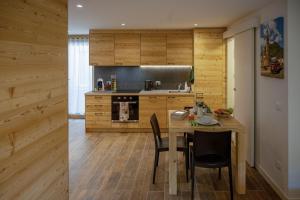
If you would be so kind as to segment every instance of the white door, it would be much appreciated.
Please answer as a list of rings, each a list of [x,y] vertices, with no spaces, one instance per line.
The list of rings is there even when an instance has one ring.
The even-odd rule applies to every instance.
[[[234,64],[235,68],[234,70],[235,74],[235,78],[234,109],[234,114],[237,119],[246,127],[246,132],[248,135],[248,139],[247,143],[248,147],[248,151],[247,160],[250,166],[254,166],[254,109],[255,95],[254,97],[255,81],[254,77],[255,71],[255,50],[254,29],[251,29],[244,32],[238,34],[234,36],[234,55],[235,59]]]

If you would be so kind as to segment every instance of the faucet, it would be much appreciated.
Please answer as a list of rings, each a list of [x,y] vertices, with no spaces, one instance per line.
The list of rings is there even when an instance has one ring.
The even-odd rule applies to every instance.
[[[182,84],[180,82],[178,85],[178,90],[181,90]]]

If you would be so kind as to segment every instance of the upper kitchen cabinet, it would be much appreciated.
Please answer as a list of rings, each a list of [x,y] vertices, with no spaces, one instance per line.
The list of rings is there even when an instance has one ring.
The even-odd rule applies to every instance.
[[[120,66],[133,66],[140,65],[140,53],[141,41],[140,34],[138,33],[116,33],[115,36],[115,65]]]
[[[114,51],[114,45],[115,47],[114,40],[114,34],[110,33],[100,33],[96,31],[91,30],[89,36],[89,59],[90,65],[97,66],[111,66],[115,65],[114,58],[115,60]]]
[[[193,65],[193,32],[190,30],[186,31],[178,32],[171,32],[167,33],[167,64],[170,65]]]
[[[194,29],[194,71],[195,75],[194,90],[198,96],[202,96],[203,100],[213,109],[225,107],[226,103],[226,58],[225,43],[223,37],[223,33],[226,29],[221,28],[217,29]]]
[[[166,40],[166,33],[142,33],[141,36],[141,64],[144,65],[163,65],[167,64],[167,52],[166,45],[167,47]]]

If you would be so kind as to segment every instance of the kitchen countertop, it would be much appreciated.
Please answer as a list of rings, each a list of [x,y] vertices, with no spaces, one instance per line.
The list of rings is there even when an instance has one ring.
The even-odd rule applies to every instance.
[[[153,96],[151,95],[160,96],[194,96],[194,93],[192,92],[176,92],[176,90],[155,90],[147,91],[143,90],[138,93],[123,93],[108,91],[91,91],[84,94],[88,96],[101,95],[106,95],[110,96],[119,95],[131,95],[148,96]],[[168,92],[171,91],[173,92]]]

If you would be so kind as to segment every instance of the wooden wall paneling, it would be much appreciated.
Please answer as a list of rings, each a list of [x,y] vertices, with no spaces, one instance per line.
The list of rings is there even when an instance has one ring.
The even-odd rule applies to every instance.
[[[41,1],[24,1],[12,0],[0,2],[0,22],[1,26],[0,35],[0,199],[52,199],[52,197],[59,197],[59,199],[68,199],[68,134],[67,111],[67,0],[50,0],[46,3]]]
[[[89,38],[89,51],[90,49],[89,55],[89,59],[90,65],[97,66],[112,66],[115,64],[114,45],[115,47],[114,40],[114,34],[110,33],[95,33],[92,31],[90,31]]]
[[[192,31],[188,31],[184,33],[173,33],[171,32],[167,33],[167,64],[172,65],[193,65],[193,33]]]
[[[154,33],[150,32],[152,33],[141,33],[141,64],[144,65],[164,65],[167,63],[166,58],[167,60],[166,52],[167,54],[166,43],[166,33]]]
[[[135,66],[140,65],[140,34],[138,33],[116,33],[115,36],[115,65],[120,66],[124,65],[131,66]]]
[[[218,29],[194,29],[194,62],[195,78],[194,89],[196,93],[203,93],[203,99],[208,105],[214,109],[222,107],[225,107],[226,103],[226,56],[225,43],[223,37],[223,33],[225,29],[222,28]]]

